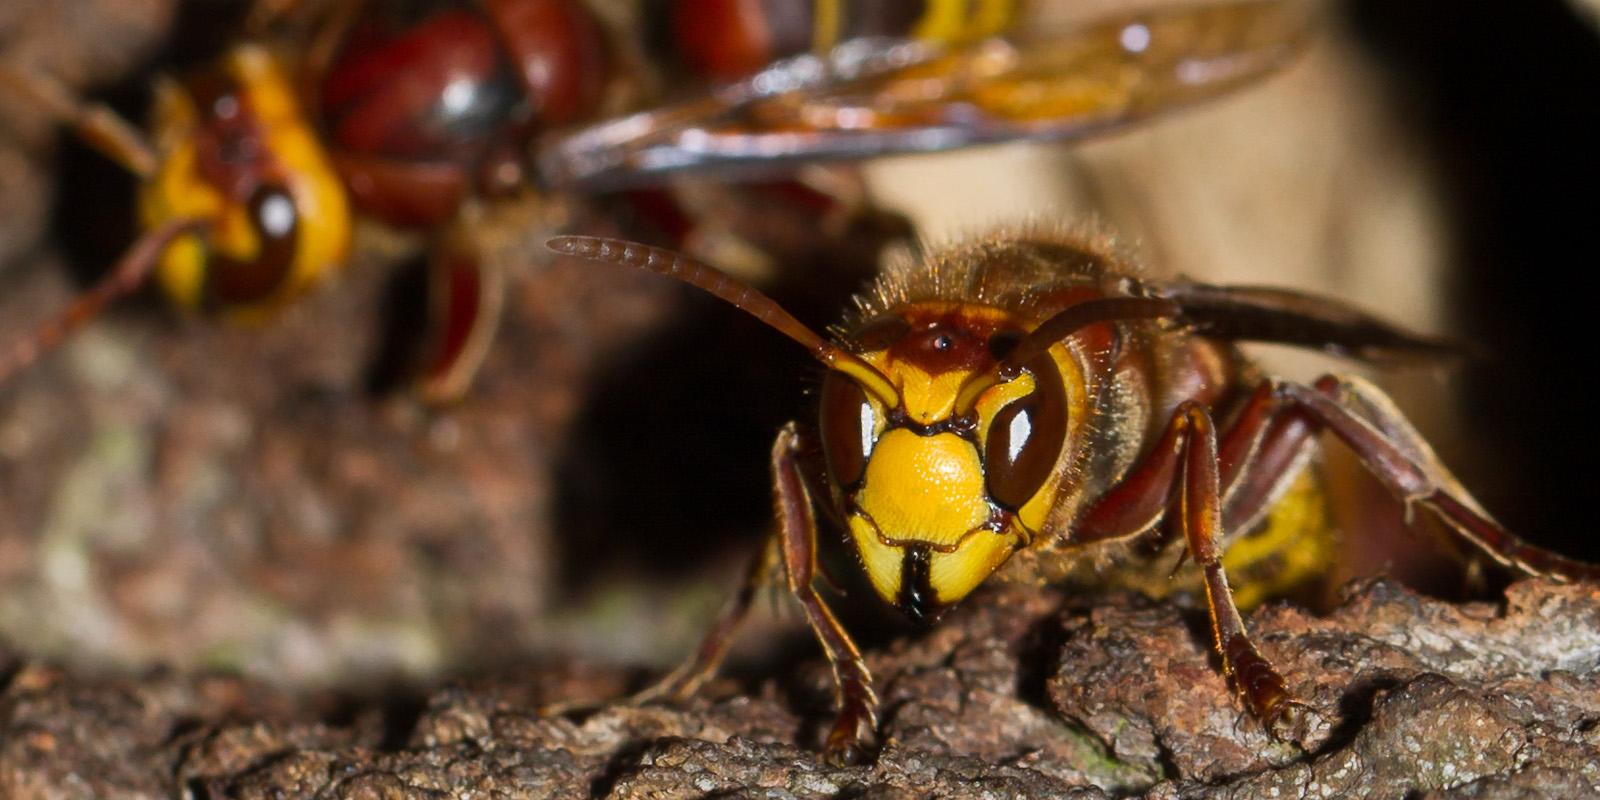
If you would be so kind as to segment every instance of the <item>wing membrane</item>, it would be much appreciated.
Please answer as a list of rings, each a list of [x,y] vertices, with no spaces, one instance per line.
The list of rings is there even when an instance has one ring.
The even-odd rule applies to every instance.
[[[1374,361],[1414,358],[1451,358],[1473,355],[1463,344],[1417,334],[1393,325],[1351,305],[1327,297],[1276,288],[1237,286],[1220,286],[1198,283],[1175,283],[1150,289],[1147,294],[1177,302],[1182,307],[1184,319],[1194,325],[1199,333],[1235,340],[1277,343],[1323,350],[1332,354]]]
[[[607,186],[680,170],[770,169],[801,160],[860,158],[899,153],[936,151],[1010,140],[1072,140],[1122,127],[1155,115],[1214,98],[1273,73],[1294,56],[1309,29],[1313,6],[1296,0],[1237,0],[1119,15],[1073,26],[1019,24],[1008,35],[947,49],[932,43],[870,40],[846,43],[825,58],[806,56],[782,62],[705,100],[621,119],[563,137],[545,148],[542,166],[546,179],[558,186]]]

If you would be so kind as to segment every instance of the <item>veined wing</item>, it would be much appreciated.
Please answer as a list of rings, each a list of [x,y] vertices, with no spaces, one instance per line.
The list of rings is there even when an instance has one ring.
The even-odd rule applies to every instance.
[[[1070,141],[1127,126],[1156,115],[1212,99],[1272,74],[1292,59],[1310,28],[1316,6],[1301,0],[1232,0],[1118,15],[1074,26],[1017,24],[1008,34],[953,48],[915,40],[855,40],[841,45],[824,57],[803,56],[782,61],[754,76],[692,103],[636,114],[568,134],[542,147],[541,170],[549,186],[595,188],[635,182],[679,170],[764,171],[810,160],[863,158],[909,152],[930,152],[1012,140]]]

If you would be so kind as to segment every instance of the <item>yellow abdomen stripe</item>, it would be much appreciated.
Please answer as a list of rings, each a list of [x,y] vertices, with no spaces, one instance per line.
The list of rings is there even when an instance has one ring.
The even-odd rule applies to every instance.
[[[1017,0],[925,0],[926,6],[921,16],[914,22],[909,34],[912,38],[950,43],[970,42],[1000,33],[1013,21]],[[826,53],[839,43],[848,33],[844,30],[847,0],[815,0],[812,21],[812,51],[818,54]]]
[[[1014,12],[1015,0],[928,0],[927,9],[911,31],[914,38],[956,43],[972,41],[997,34],[1009,24]]]
[[[813,19],[813,52],[821,54],[831,50],[839,41],[843,16],[843,4],[846,0],[815,0]]]

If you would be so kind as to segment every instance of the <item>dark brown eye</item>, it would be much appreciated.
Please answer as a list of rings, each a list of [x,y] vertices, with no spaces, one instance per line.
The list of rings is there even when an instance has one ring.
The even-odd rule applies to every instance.
[[[996,503],[1009,510],[1017,510],[1036,494],[1051,473],[1065,440],[1066,424],[1066,405],[1065,392],[1055,364],[1048,354],[1041,354],[1030,361],[1025,368],[1033,375],[1035,387],[1031,393],[1005,406],[994,418],[987,435],[984,463],[988,492]]]
[[[873,412],[863,389],[851,379],[831,372],[825,377],[821,393],[820,424],[824,454],[829,473],[836,485],[846,488],[852,487],[861,480],[873,442]]]
[[[286,187],[277,184],[265,183],[255,189],[248,201],[250,217],[260,241],[259,251],[251,261],[237,261],[218,254],[213,257],[212,267],[207,274],[207,289],[208,299],[224,307],[264,301],[280,288],[293,272],[300,232],[299,212]]]

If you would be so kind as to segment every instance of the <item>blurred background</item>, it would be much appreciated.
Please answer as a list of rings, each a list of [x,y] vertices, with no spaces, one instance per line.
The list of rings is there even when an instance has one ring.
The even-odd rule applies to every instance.
[[[405,257],[415,244],[364,228],[357,257],[339,279],[257,330],[181,318],[152,294],[117,307],[58,353],[0,390],[0,643],[92,671],[153,665],[238,669],[295,684],[336,685],[501,669],[550,653],[663,665],[686,653],[765,531],[771,506],[765,458],[781,422],[804,414],[815,373],[793,346],[721,305],[649,276],[547,259],[530,246],[516,262],[504,328],[475,388],[459,407],[431,411],[377,377],[394,332],[414,322],[421,270]],[[862,170],[878,205],[907,215],[932,243],[1022,223],[1097,225],[1155,273],[1313,289],[1348,298],[1413,328],[1482,344],[1491,356],[1460,369],[1411,369],[1379,376],[1485,506],[1526,537],[1569,554],[1600,560],[1582,500],[1596,471],[1588,456],[1600,441],[1585,415],[1587,309],[1581,283],[1600,172],[1600,48],[1592,8],[1550,0],[1508,4],[1336,2],[1301,60],[1260,86],[1111,138],[1070,147],[1023,145],[876,161]],[[11,96],[0,94],[0,343],[17,340],[111,263],[133,237],[132,181]],[[139,121],[155,74],[206,59],[238,24],[241,4],[163,0],[14,0],[0,7],[0,56],[40,66]],[[857,261],[802,264],[767,276],[767,287],[810,325],[832,323],[871,265]],[[1350,572],[1389,567],[1449,593],[1452,579],[1417,554],[1419,547],[1351,547]],[[1375,542],[1419,542],[1385,520],[1383,490],[1352,476],[1334,488]],[[1260,354],[1273,368],[1304,379],[1337,365],[1276,350]],[[523,244],[596,211],[562,207],[511,239]],[[1134,4],[1097,0],[1072,9],[1085,17]],[[793,624],[767,614],[755,626],[771,634]]]

